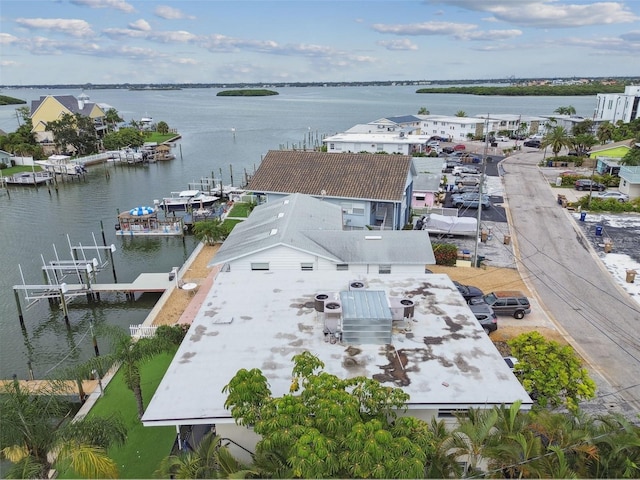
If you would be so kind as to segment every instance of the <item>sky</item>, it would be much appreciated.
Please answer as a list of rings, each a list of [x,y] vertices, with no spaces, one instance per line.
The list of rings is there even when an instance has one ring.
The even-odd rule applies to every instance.
[[[0,85],[115,83],[239,83],[405,81],[623,76],[637,76],[640,72],[640,0],[605,1],[581,0],[291,0],[182,0],[178,1],[92,0],[0,0]]]

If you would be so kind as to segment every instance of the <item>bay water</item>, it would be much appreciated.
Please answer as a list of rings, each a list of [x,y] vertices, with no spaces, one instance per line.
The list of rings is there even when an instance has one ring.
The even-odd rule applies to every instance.
[[[469,116],[484,114],[551,115],[558,106],[574,106],[579,116],[590,117],[596,105],[596,97],[491,97],[415,93],[419,87],[414,85],[393,86],[297,87],[277,88],[279,96],[261,97],[216,97],[217,89],[199,89],[132,91],[124,89],[67,90],[3,89],[2,94],[26,100],[29,104],[43,95],[89,95],[91,101],[113,106],[127,122],[151,116],[155,122],[164,121],[182,136],[173,149],[175,160],[142,166],[126,166],[108,163],[89,167],[85,180],[58,183],[58,188],[9,187],[0,191],[0,378],[45,378],[60,369],[86,359],[94,354],[90,325],[111,324],[127,329],[130,325],[142,323],[157,300],[160,294],[138,295],[134,301],[127,300],[123,294],[102,295],[100,303],[88,303],[83,296],[70,304],[68,329],[58,308],[42,300],[26,309],[25,300],[21,299],[26,329],[20,327],[13,286],[21,284],[38,285],[43,284],[42,264],[55,260],[72,260],[69,244],[87,246],[99,244],[115,245],[114,264],[118,282],[132,282],[140,273],[167,272],[184,263],[197,244],[193,237],[173,238],[116,237],[114,228],[117,212],[148,205],[205,177],[221,178],[224,184],[241,185],[258,167],[263,156],[270,150],[311,147],[320,144],[322,137],[344,131],[352,126],[386,117],[414,114],[423,106],[433,114],[452,115],[461,110]],[[0,129],[11,133],[19,126],[14,106],[1,106],[0,111]],[[97,276],[100,283],[113,283],[111,266]],[[100,351],[108,349],[107,340],[98,337]],[[86,250],[87,258],[93,258],[97,253]]]

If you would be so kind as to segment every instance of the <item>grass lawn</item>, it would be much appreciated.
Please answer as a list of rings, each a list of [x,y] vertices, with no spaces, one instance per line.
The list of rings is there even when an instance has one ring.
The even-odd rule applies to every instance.
[[[41,166],[21,165],[10,167],[0,170],[0,176],[10,176],[17,173],[27,172],[31,172],[33,171],[38,172],[43,170]]]
[[[179,135],[175,133],[162,134],[158,132],[150,132],[149,134],[145,135],[145,141],[148,142],[156,142],[159,144],[167,141]]]
[[[115,413],[119,414],[124,420],[128,430],[127,441],[124,446],[111,448],[107,454],[118,464],[120,478],[153,478],[153,473],[158,467],[161,460],[169,455],[176,436],[175,427],[144,427],[138,419],[136,403],[134,395],[124,384],[121,372],[118,372],[106,388],[103,397],[97,401],[87,416],[98,416],[107,417]],[[141,369],[142,390],[145,408],[152,397],[172,359],[174,354],[162,354],[143,365]],[[59,478],[76,478],[72,471],[60,472]]]
[[[228,215],[230,217],[247,218],[251,211],[249,203],[241,203],[239,202],[234,204],[231,210]]]

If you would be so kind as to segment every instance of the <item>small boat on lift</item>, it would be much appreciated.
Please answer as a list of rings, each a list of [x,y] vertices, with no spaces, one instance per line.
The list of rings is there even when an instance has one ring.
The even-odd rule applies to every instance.
[[[166,197],[161,200],[154,200],[154,204],[156,208],[160,208],[167,212],[188,211],[196,209],[203,209],[212,207],[220,198],[219,197],[207,194],[199,190],[185,190],[177,192],[171,192],[171,197]]]
[[[136,207],[128,211],[119,214],[115,226],[116,236],[162,236],[183,235],[185,230],[183,219],[179,217],[160,219],[157,214],[158,212],[156,208],[144,206],[142,207]]]

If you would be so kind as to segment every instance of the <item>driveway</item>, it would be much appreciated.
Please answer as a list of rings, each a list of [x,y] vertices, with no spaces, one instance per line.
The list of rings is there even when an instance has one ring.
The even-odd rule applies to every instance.
[[[640,411],[640,343],[637,332],[640,325],[640,308],[613,280],[570,212],[558,205],[548,181],[537,166],[543,156],[538,149],[525,149],[503,162],[505,196],[518,264],[521,274],[541,305],[579,353],[589,361],[591,368],[609,383],[609,388],[597,391],[603,400],[627,413]]]

